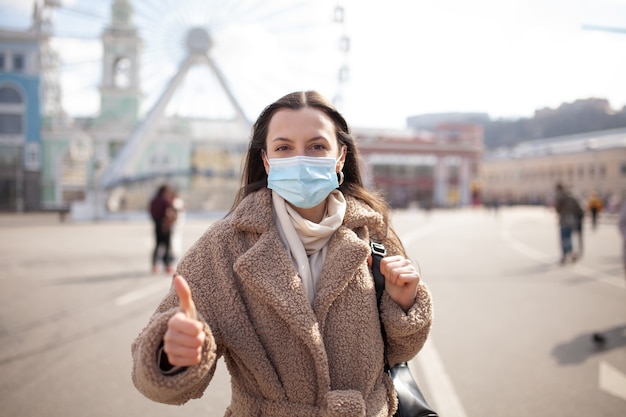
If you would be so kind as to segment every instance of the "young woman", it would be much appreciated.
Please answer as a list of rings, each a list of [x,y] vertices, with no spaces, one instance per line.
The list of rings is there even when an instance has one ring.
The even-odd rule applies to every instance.
[[[389,224],[388,209],[384,201],[364,188],[359,167],[359,155],[344,118],[317,92],[295,92],[266,107],[254,125],[243,174],[243,186],[228,216],[212,225],[179,262],[173,286],[132,346],[134,363],[133,380],[137,388],[151,400],[177,405],[201,396],[211,380],[218,358],[223,357],[231,375],[232,401],[225,415],[241,417],[392,416],[396,407],[396,396],[390,379],[384,371],[384,349],[373,280],[370,269],[370,239],[385,245],[389,255],[381,261],[381,271],[387,281],[380,308],[387,337],[387,355],[390,365],[413,358],[425,343],[432,323],[431,295]]]

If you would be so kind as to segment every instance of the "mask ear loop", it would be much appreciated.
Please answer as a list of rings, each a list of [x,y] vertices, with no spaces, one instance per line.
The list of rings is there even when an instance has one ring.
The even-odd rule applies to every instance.
[[[338,184],[340,187],[343,183],[345,178],[342,170],[341,170],[337,173],[338,177]],[[345,144],[342,149],[342,154],[345,150],[346,148]],[[339,157],[338,161],[340,161],[343,155]],[[341,168],[343,168],[343,163],[342,166]]]

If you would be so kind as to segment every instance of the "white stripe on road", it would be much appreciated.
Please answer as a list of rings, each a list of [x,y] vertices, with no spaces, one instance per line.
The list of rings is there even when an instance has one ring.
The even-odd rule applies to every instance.
[[[160,292],[164,293],[171,285],[171,280],[161,280],[147,287],[134,291],[130,292],[119,297],[114,300],[115,304],[119,306],[126,305],[144,298],[149,296],[155,293]]]
[[[545,263],[549,263],[551,260],[546,254],[522,243],[516,240],[510,236],[508,224],[502,228],[500,233],[501,239],[511,247],[511,248],[525,256],[534,260]]]
[[[599,387],[606,392],[619,398],[626,400],[626,375],[605,361],[600,361],[599,368]]]
[[[428,386],[429,399],[433,400],[428,402],[439,415],[449,417],[468,417],[458,396],[449,376],[446,371],[440,356],[435,348],[430,336],[424,346],[412,363],[417,362],[426,380],[424,384]],[[412,375],[416,375],[415,370]]]
[[[544,253],[533,248],[511,237],[509,231],[510,224],[506,224],[501,230],[500,236],[503,241],[509,245],[512,249],[529,258],[536,261],[547,264],[553,264],[556,262]],[[626,282],[621,275],[619,276],[608,274],[582,265],[579,263],[572,267],[568,267],[568,270],[580,276],[623,289],[626,289]]]
[[[439,415],[447,417],[467,417],[466,413],[454,386],[444,366],[443,362],[434,345],[431,335],[427,340],[424,346],[415,359],[408,364],[416,364],[422,372],[426,381],[423,383],[428,386],[429,399],[433,399],[429,403]],[[430,227],[424,227],[402,235],[401,239],[406,248],[415,241],[437,231],[437,229]],[[453,225],[448,224],[447,227],[453,227]],[[414,370],[413,375],[418,374]]]
[[[606,284],[615,286],[621,289],[626,289],[626,282],[621,275],[619,277],[617,276],[604,273],[587,267],[580,264],[576,264],[571,271],[581,276],[601,282]]]

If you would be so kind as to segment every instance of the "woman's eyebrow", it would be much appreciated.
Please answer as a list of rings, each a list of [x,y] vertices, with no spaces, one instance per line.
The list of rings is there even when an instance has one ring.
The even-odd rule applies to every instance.
[[[320,135],[313,137],[306,140],[307,143],[322,140],[329,142],[330,142],[330,140],[324,136]],[[271,142],[295,142],[291,139],[279,136],[274,138],[270,139]]]
[[[307,140],[307,142],[312,142],[320,140],[323,140],[329,142],[329,139],[324,136],[319,135],[314,137],[313,137]]]

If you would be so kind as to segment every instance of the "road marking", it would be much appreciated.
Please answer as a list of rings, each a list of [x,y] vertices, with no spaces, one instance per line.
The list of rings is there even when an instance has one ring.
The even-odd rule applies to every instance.
[[[414,360],[409,363],[418,365],[426,379],[425,383],[428,387],[429,396],[433,400],[429,403],[440,415],[448,417],[467,417],[466,413],[454,386],[445,368],[442,360],[435,347],[430,336],[424,346]],[[401,239],[406,248],[416,240],[436,231],[435,227],[426,227],[403,235]],[[446,227],[453,227],[449,223]]]
[[[626,375],[605,361],[600,361],[599,368],[599,387],[604,391],[619,398],[626,400]]]
[[[601,272],[584,266],[580,264],[576,264],[571,270],[579,275],[580,275],[590,279],[596,280],[596,281],[615,286],[621,289],[626,289],[626,282],[623,278]]]
[[[512,249],[525,256],[536,261],[546,264],[551,265],[555,263],[552,258],[541,252],[511,237],[510,232],[511,223],[507,221],[500,231],[500,235],[502,240],[509,245]],[[572,267],[568,267],[568,270],[580,276],[599,282],[617,287],[621,289],[626,289],[626,281],[620,276],[611,275],[582,265],[579,263]]]
[[[428,387],[429,399],[433,400],[429,402],[438,415],[449,417],[467,417],[466,413],[448,374],[445,369],[443,362],[435,347],[430,336],[421,350],[412,363],[416,361],[426,379],[425,383]]]
[[[121,306],[126,305],[144,298],[158,292],[164,292],[170,287],[171,283],[169,280],[163,280],[155,283],[147,287],[127,293],[115,299],[114,302],[117,306]]]

